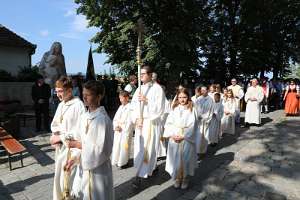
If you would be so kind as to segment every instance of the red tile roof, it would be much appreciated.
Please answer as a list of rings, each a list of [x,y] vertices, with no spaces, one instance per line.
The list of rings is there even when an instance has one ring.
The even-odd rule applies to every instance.
[[[0,24],[0,45],[6,46],[19,47],[26,47],[30,49],[32,54],[34,53],[37,46],[36,45],[29,42],[18,35],[7,28]]]

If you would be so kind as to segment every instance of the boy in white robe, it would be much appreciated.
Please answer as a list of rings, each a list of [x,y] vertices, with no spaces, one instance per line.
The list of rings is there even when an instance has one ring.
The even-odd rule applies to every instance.
[[[207,140],[210,145],[211,143],[211,146],[216,146],[218,142],[220,133],[221,133],[221,119],[223,115],[223,106],[221,102],[221,96],[219,93],[215,93],[214,97],[213,112],[212,118],[209,124],[208,133],[209,134],[204,136]]]
[[[216,84],[212,84],[211,86],[210,84],[208,95],[209,96],[213,99],[211,100],[214,100],[214,95],[216,92]]]
[[[131,118],[131,113],[129,101],[129,93],[126,91],[122,91],[119,93],[119,97],[121,104],[116,113],[113,120],[114,134],[114,141],[112,153],[112,165],[116,165],[119,169],[127,165],[128,163],[131,147],[132,136],[133,132],[133,124]]]
[[[233,95],[233,91],[230,89],[229,89],[224,99],[223,98],[224,113],[221,122],[221,127],[222,129],[220,137],[222,137],[223,132],[224,133],[235,134],[235,114],[237,109],[236,100]]]
[[[241,108],[240,103],[241,100],[244,96],[244,92],[243,88],[239,85],[238,86],[237,81],[234,77],[231,81],[231,85],[227,88],[233,91],[233,93],[236,103],[237,106],[235,118],[236,123],[240,123],[240,106]]]
[[[207,87],[201,87],[201,91],[202,95],[197,99],[196,104],[197,113],[199,122],[200,122],[199,126],[199,130],[197,131],[196,138],[196,152],[203,155],[207,152],[208,141],[205,137],[205,135],[208,135],[210,121],[211,121],[213,113],[213,109],[214,101],[208,94]]]
[[[143,83],[141,86],[141,94],[140,92],[140,88],[137,89],[132,99],[131,105],[133,112],[133,120],[136,125],[134,141],[134,166],[137,170],[136,177],[135,181],[133,183],[133,187],[139,187],[141,182],[141,178],[146,178],[151,175],[156,168],[157,160],[160,151],[161,133],[162,129],[161,122],[162,116],[165,111],[165,101],[166,97],[162,88],[159,84],[152,82],[152,70],[150,66],[146,65],[141,68],[141,80]]]
[[[80,165],[83,171],[75,176],[81,181],[77,184],[81,189],[78,199],[89,200],[114,200],[113,184],[111,160],[110,159],[113,143],[113,125],[104,107],[100,106],[100,102],[104,95],[104,91],[105,89],[103,84],[97,81],[89,81],[84,85],[83,92],[83,99],[86,106],[88,106],[88,112],[83,114],[79,123],[78,133],[80,133],[80,140],[73,140],[68,142],[68,146],[72,148],[76,148],[77,150],[72,156],[65,167],[69,171],[72,167]]]
[[[193,176],[195,168],[196,168],[197,160],[195,145],[196,127],[197,114],[192,102],[189,98],[189,94],[187,89],[183,89],[178,91],[177,99],[174,104],[172,110],[169,115],[165,126],[164,137],[169,138],[169,142],[168,147],[166,163],[166,171],[170,174],[172,178],[175,182],[173,187],[177,188],[181,186],[182,189],[187,189],[189,181],[189,176]]]
[[[251,124],[253,124],[260,125],[261,121],[260,103],[261,103],[264,97],[263,89],[258,85],[258,83],[257,79],[253,79],[251,82],[251,86],[247,89],[247,91],[245,95],[245,100],[247,104],[246,106],[245,119],[245,125],[247,126]]]
[[[50,140],[51,145],[55,147],[55,171],[54,175],[53,196],[53,200],[61,200],[66,191],[64,191],[64,187],[67,183],[64,179],[65,172],[64,167],[67,161],[68,151],[69,150],[66,145],[67,141],[66,137],[67,138],[79,139],[79,136],[77,134],[77,125],[80,121],[80,117],[85,111],[85,107],[81,100],[77,97],[73,97],[72,92],[72,79],[65,77],[61,77],[56,83],[56,87],[55,89],[58,97],[61,103],[59,104],[51,124],[52,137],[51,135]],[[77,173],[78,169],[74,168],[69,176],[69,182],[70,188],[67,189],[74,195],[79,192],[75,190],[73,184],[75,173]],[[74,149],[70,149],[70,151],[74,151]]]
[[[201,86],[197,86],[195,89],[195,95],[191,97],[191,99],[195,106],[197,98],[201,96]]]

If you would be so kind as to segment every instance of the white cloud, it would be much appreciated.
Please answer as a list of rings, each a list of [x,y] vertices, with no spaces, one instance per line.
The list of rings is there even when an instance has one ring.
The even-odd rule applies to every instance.
[[[77,33],[73,32],[67,32],[59,34],[59,36],[70,39],[80,39],[81,38]]]
[[[91,27],[88,27],[88,21],[84,15],[77,14],[76,11],[77,7],[73,4],[71,5],[67,4],[62,7],[64,11],[64,17],[66,17],[68,21],[67,24],[68,22],[67,28],[63,33],[59,34],[59,36],[70,39],[79,39],[83,38],[85,34],[91,34],[92,32],[96,32],[96,29]]]
[[[84,32],[88,30],[87,25],[88,27],[88,22],[85,17],[86,16],[80,15],[76,15],[75,14],[74,19],[72,23],[72,29],[74,29],[76,31],[80,32]]]
[[[42,30],[39,32],[41,36],[45,37],[49,35],[49,31],[47,30]]]
[[[70,9],[72,10],[67,10],[67,12],[63,15],[66,17],[74,16],[76,13],[74,9]]]

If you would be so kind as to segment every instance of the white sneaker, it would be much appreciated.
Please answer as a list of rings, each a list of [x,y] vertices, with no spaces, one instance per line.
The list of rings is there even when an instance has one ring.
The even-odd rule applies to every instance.
[[[189,184],[189,183],[188,179],[183,179],[181,186],[181,189],[187,189]]]
[[[180,180],[178,179],[176,179],[174,184],[174,188],[179,188],[180,186]]]

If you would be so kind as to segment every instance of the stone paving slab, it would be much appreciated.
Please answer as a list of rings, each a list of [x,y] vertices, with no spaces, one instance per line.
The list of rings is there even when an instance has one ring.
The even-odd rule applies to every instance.
[[[132,179],[135,174],[135,169],[131,167],[121,170],[113,169],[115,193],[118,200],[126,199],[185,200],[282,200],[300,200],[300,117],[286,118],[281,110],[264,115],[262,127],[251,127],[250,129],[238,128],[235,136],[225,136],[216,148],[209,148],[208,155],[199,164],[195,175],[191,180],[191,186],[186,190],[173,189],[173,183],[170,179],[169,175],[164,171],[165,163],[164,158],[158,162],[159,168],[158,175],[142,181],[142,187],[138,190],[133,189],[131,185]],[[28,149],[28,153],[24,154],[24,163],[25,167],[19,169],[20,163],[15,161],[12,166],[17,168],[12,171],[9,171],[6,158],[3,150],[0,150],[0,200],[9,200],[13,199],[22,200],[29,200],[36,199],[45,200],[52,199],[53,176],[54,166],[54,152],[48,142],[50,134],[35,134],[31,128],[22,128],[22,135],[26,134],[27,138],[21,141]]]

